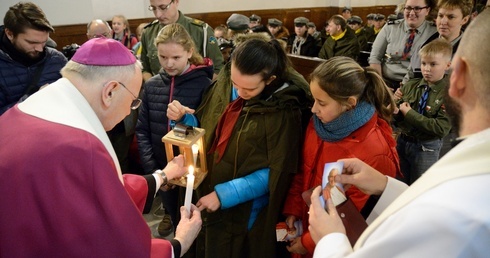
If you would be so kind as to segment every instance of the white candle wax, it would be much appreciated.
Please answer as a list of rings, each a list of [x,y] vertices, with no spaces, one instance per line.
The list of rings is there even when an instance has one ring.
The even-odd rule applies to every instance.
[[[187,211],[190,213],[190,209],[192,200],[193,189],[195,176],[194,175],[194,168],[191,164],[191,166],[189,166],[189,171],[188,171],[186,188],[184,205]]]
[[[197,166],[197,163],[198,149],[199,148],[197,144],[193,144],[191,147],[192,149],[194,166],[198,167]]]

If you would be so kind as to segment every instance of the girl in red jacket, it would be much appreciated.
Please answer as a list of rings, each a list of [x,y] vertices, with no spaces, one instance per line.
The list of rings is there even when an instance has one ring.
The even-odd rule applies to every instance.
[[[315,245],[308,231],[308,208],[300,195],[311,188],[321,184],[325,163],[334,162],[340,159],[356,157],[385,174],[394,177],[399,171],[399,163],[391,128],[389,124],[394,105],[392,95],[380,76],[372,68],[363,68],[352,59],[345,57],[334,57],[323,63],[315,69],[311,75],[310,90],[315,100],[312,110],[314,114],[307,128],[303,152],[303,165],[293,181],[287,197],[283,212],[286,217],[286,223],[290,230],[294,230],[293,222],[297,220],[302,220],[304,232],[302,236],[293,239],[287,249],[296,257],[312,257]],[[346,188],[346,196],[352,200],[358,210],[362,211],[369,197],[355,187]]]

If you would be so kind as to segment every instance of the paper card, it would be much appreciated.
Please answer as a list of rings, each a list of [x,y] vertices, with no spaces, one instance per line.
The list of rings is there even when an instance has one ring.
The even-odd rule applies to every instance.
[[[344,189],[342,184],[335,182],[335,176],[341,174],[343,170],[343,162],[333,162],[331,163],[325,163],[324,170],[322,180],[322,193],[320,197],[321,203],[323,208],[325,208],[325,200],[330,196],[335,206],[340,204],[347,200]]]
[[[298,220],[294,222],[294,227],[297,229],[294,231],[289,231],[288,233],[288,228],[285,222],[279,222],[276,226],[276,234],[277,240],[278,242],[283,241],[289,241],[293,239],[302,235],[303,231],[302,220]]]

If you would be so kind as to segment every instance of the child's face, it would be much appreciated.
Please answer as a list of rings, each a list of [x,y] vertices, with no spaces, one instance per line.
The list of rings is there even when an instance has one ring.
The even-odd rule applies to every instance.
[[[217,38],[223,38],[225,34],[225,31],[221,30],[215,30],[214,32],[214,36]]]
[[[450,62],[446,56],[445,58],[441,52],[432,56],[427,56],[421,57],[421,71],[425,80],[430,83],[434,83],[442,79],[445,73],[450,67]]]
[[[377,30],[379,30],[384,26],[385,22],[385,20],[376,20],[372,23],[374,24],[374,28]]]
[[[308,34],[312,35],[316,32],[316,28],[314,27],[308,27]]]
[[[360,24],[356,23],[349,23],[348,26],[355,31],[356,31],[361,27]]]
[[[221,50],[222,56],[223,54],[224,63],[227,63],[229,60],[231,56],[231,52],[232,48],[230,47],[228,48],[224,48],[226,49]]]
[[[315,101],[311,110],[323,123],[327,123],[332,121],[338,117],[344,112],[345,112],[345,108],[337,101],[330,97],[329,94],[322,89],[316,80],[312,80],[310,83],[310,90]]]
[[[177,43],[161,43],[157,45],[159,61],[163,69],[171,76],[175,76],[179,75],[183,72],[187,65],[189,59],[192,55],[192,51],[186,51],[183,46]]]
[[[123,32],[126,27],[124,24],[123,20],[121,18],[115,17],[112,21],[112,28],[115,34],[119,34]]]
[[[275,35],[277,32],[278,34],[278,32],[281,27],[279,26],[274,26],[268,25],[268,28],[272,35]]]
[[[295,26],[295,31],[296,35],[305,35],[305,33],[307,30],[307,29],[306,25],[302,26],[298,26],[300,27]]]

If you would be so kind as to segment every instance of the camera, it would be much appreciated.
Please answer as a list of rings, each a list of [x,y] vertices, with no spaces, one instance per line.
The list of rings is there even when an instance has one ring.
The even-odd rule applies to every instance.
[[[80,45],[76,44],[77,43],[72,43],[72,44],[64,46],[62,49],[62,52],[65,57],[69,60],[71,59],[76,52],[79,47],[80,49]]]

